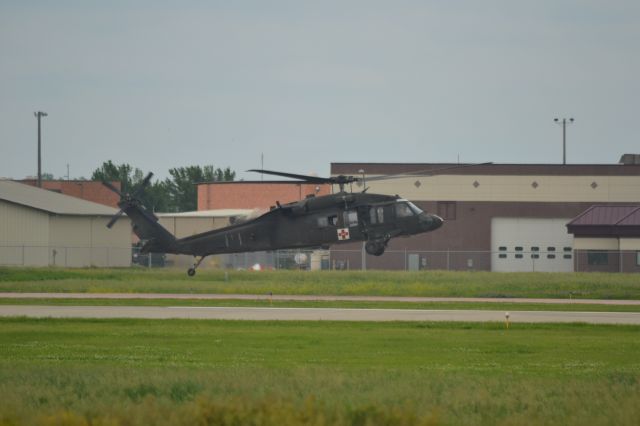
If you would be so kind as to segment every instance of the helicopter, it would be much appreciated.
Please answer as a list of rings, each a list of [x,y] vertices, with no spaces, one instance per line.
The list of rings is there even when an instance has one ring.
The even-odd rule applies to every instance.
[[[194,276],[198,267],[208,255],[316,247],[326,248],[335,244],[364,241],[366,253],[376,256],[381,256],[392,238],[434,231],[442,226],[444,221],[441,217],[424,211],[409,201],[397,195],[372,194],[367,192],[366,182],[404,177],[406,173],[378,176],[368,178],[342,175],[329,177],[321,177],[258,169],[252,169],[247,171],[297,179],[310,183],[338,185],[339,191],[328,195],[316,196],[312,194],[301,200],[284,204],[277,201],[271,210],[253,219],[237,221],[229,226],[178,239],[158,223],[158,218],[144,207],[138,198],[151,179],[154,173],[147,174],[134,194],[124,193],[105,180],[104,185],[120,196],[119,210],[106,226],[110,229],[122,214],[126,214],[133,222],[133,231],[143,242],[141,253],[164,253],[192,255],[195,261],[186,274]],[[354,183],[361,184],[364,189],[360,192],[345,191],[345,185]],[[463,167],[475,164],[470,164],[445,168]],[[427,175],[433,175],[435,171],[429,170]]]

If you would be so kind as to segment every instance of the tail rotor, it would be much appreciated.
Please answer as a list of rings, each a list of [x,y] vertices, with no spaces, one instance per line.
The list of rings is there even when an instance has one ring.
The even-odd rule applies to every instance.
[[[102,184],[120,196],[120,201],[117,203],[120,209],[111,219],[107,225],[110,229],[124,213],[126,208],[132,205],[140,205],[141,203],[138,197],[142,194],[144,190],[149,183],[154,173],[150,172],[142,181],[140,185],[133,194],[122,192],[108,181],[102,181]]]

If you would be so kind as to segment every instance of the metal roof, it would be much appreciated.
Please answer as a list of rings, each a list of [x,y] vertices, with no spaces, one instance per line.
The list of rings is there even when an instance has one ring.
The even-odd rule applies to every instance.
[[[569,176],[640,176],[640,164],[510,164],[488,163],[483,164],[461,163],[347,163],[331,162],[331,175],[362,175],[361,170],[365,172],[366,176],[402,173],[421,175],[427,174],[450,175],[513,175],[517,176],[526,175]]]
[[[600,206],[596,205],[591,207],[570,222],[567,226],[640,226],[640,205],[612,206]]]
[[[7,180],[0,180],[0,200],[4,200],[16,204],[25,206],[54,214],[65,215],[111,216],[116,214],[117,210],[113,208],[100,204],[74,197],[16,182]]]

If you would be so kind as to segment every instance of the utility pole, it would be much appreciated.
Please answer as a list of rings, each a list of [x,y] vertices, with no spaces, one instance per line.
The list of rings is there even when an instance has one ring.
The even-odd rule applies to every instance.
[[[563,165],[566,165],[566,128],[567,124],[570,124],[574,122],[574,118],[568,118],[570,119],[563,118],[560,122],[560,118],[556,118],[553,120],[557,123],[562,125],[563,131]]]
[[[34,116],[37,118],[38,124],[38,160],[37,181],[37,185],[40,189],[42,186],[41,159],[41,117],[46,117],[49,115],[45,112],[39,111],[38,112],[34,112]]]

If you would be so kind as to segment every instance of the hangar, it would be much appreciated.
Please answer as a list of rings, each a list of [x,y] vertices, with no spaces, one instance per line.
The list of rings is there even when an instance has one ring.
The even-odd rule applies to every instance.
[[[438,269],[516,271],[574,271],[574,235],[567,233],[566,224],[595,204],[610,206],[636,204],[640,201],[640,165],[635,156],[625,155],[618,164],[487,164],[456,168],[457,164],[411,163],[331,163],[331,175],[361,175],[363,170],[367,176],[407,173],[411,175],[381,181],[366,183],[369,192],[403,196],[425,210],[439,215],[445,219],[445,225],[435,232],[407,238],[392,239],[385,254],[379,257],[365,255],[360,244],[337,245],[331,248],[331,259],[354,269],[367,268],[390,269]]]
[[[627,272],[640,272],[640,204],[614,206],[600,205],[592,206],[567,224],[568,232],[574,235],[575,261],[575,271]]]
[[[123,216],[110,231],[105,225],[116,212],[114,208],[8,180],[0,180],[0,265],[51,266],[86,267],[92,266],[109,267],[122,267],[131,265],[131,227],[129,219]]]

